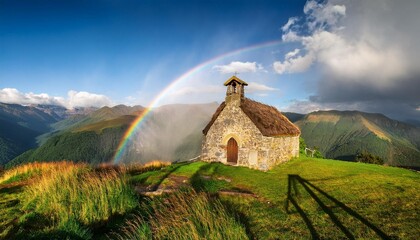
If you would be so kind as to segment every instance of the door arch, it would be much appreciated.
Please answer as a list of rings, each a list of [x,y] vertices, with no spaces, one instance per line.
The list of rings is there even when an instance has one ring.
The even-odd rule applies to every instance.
[[[237,164],[238,158],[238,145],[235,139],[234,138],[230,138],[228,141],[227,146],[227,162],[233,164]]]

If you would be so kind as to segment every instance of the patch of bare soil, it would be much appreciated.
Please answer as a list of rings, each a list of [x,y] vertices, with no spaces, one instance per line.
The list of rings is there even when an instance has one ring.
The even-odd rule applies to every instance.
[[[158,196],[163,194],[164,193],[170,193],[182,187],[186,187],[190,186],[189,179],[187,178],[188,177],[171,175],[167,177],[163,183],[156,187],[154,186],[136,186],[135,188],[136,192],[142,195],[147,196]],[[156,188],[155,192],[151,189]]]

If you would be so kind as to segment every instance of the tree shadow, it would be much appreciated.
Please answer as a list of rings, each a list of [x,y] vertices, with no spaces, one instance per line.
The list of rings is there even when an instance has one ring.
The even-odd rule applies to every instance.
[[[343,233],[347,238],[351,239],[355,239],[355,237],[343,224],[333,212],[318,196],[315,191],[324,196],[331,201],[338,207],[343,210],[348,214],[357,219],[363,224],[372,230],[380,237],[383,239],[390,239],[390,237],[372,223],[350,208],[318,187],[314,185],[307,180],[303,178],[298,175],[288,175],[288,193],[286,202],[285,207],[287,212],[289,213],[289,202],[295,207],[297,211],[304,221],[308,228],[310,232],[313,239],[318,239],[320,238],[313,225],[309,218],[305,212],[298,204],[294,196],[299,196],[298,184],[302,186],[307,193],[315,200],[325,213],[327,213],[332,221]]]

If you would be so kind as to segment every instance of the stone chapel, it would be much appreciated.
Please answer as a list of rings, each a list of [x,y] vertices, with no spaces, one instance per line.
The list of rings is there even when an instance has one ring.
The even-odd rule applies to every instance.
[[[248,84],[234,75],[224,83],[227,88],[225,101],[220,105],[203,131],[204,137],[202,145],[202,160],[210,162],[220,162],[231,165],[244,166],[265,171],[278,164],[289,160],[299,155],[299,142],[300,130],[275,108],[252,100],[245,97],[245,88]]]

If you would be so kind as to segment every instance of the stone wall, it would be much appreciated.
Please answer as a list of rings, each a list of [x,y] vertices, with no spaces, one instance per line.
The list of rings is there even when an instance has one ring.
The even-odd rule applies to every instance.
[[[240,102],[240,98],[235,96],[230,96],[226,100],[226,106],[215,121],[204,138],[202,148],[202,160],[211,162],[215,161],[227,164],[227,142],[232,136],[238,144],[238,166],[245,166],[256,169],[267,170],[279,163],[287,161],[291,158],[299,155],[299,136],[266,137],[262,135],[260,131],[242,110],[239,106]]]

